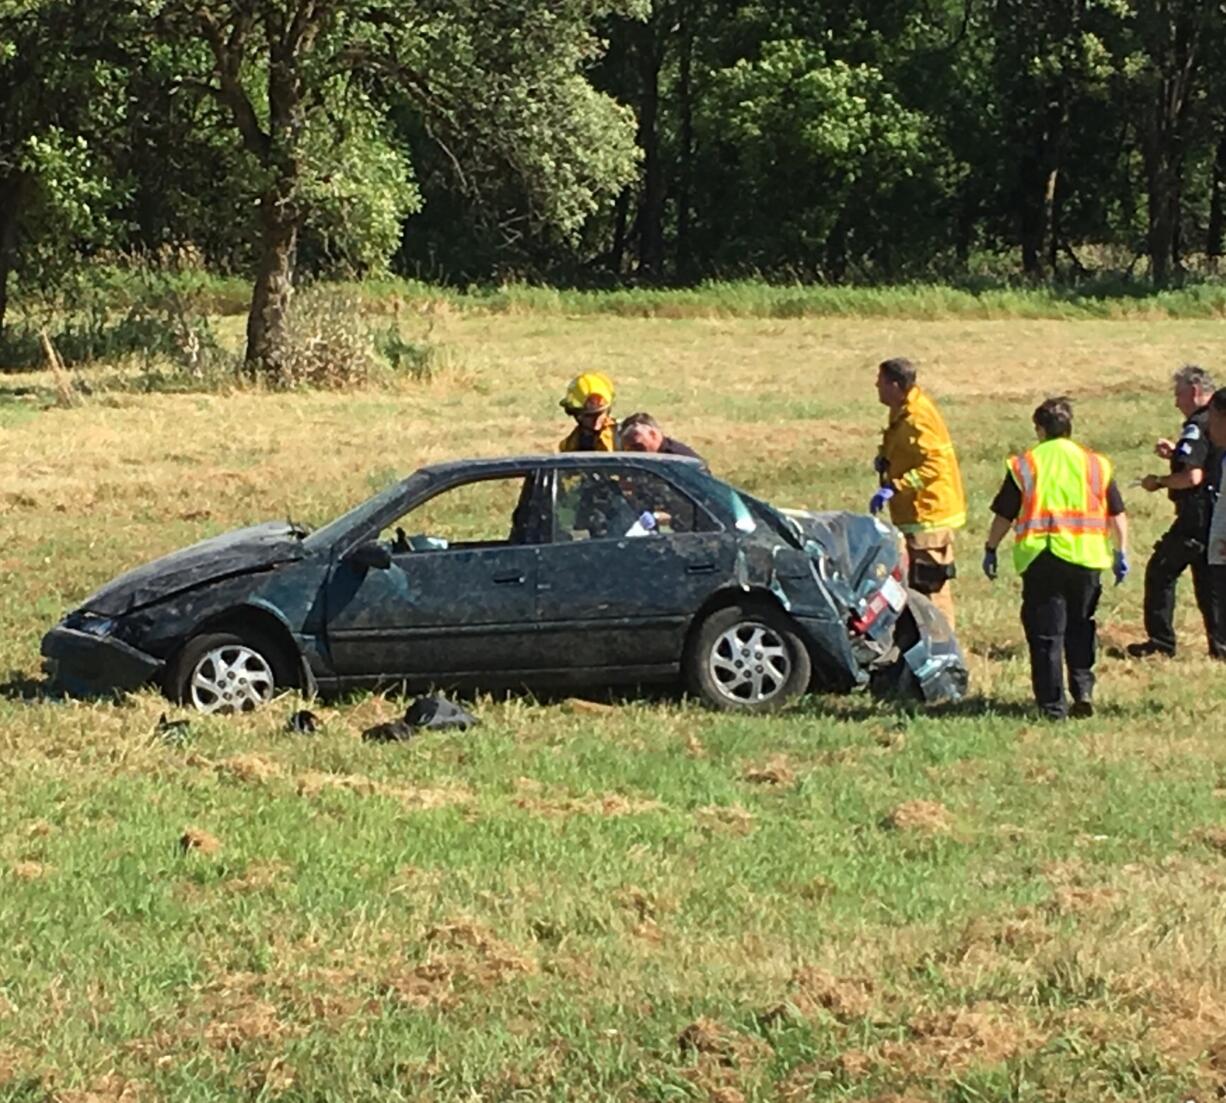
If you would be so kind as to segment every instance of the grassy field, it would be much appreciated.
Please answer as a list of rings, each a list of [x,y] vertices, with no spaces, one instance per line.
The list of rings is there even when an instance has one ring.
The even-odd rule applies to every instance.
[[[1168,376],[1185,359],[1219,366],[1220,324],[1212,321],[738,320],[435,310],[445,368],[433,382],[342,394],[131,394],[118,367],[90,369],[92,393],[78,409],[42,408],[42,375],[0,376],[0,1101],[179,1100],[808,1100],[1214,1100],[1226,1089],[1226,717],[1222,671],[1209,664],[1188,591],[1180,602],[1181,656],[1145,667],[1117,656],[1140,632],[1141,567],[1169,511],[1164,500],[1131,491],[1135,576],[1104,595],[1098,717],[1054,728],[1033,719],[1013,572],[991,586],[977,574],[978,550],[1005,454],[1030,442],[1029,411],[1046,392],[1070,391],[1077,400],[1078,437],[1115,458],[1123,483],[1153,468],[1151,441],[1176,427]],[[251,718],[197,721],[173,740],[154,734],[165,703],[150,693],[113,706],[37,700],[39,635],[68,607],[123,567],[237,524],[289,515],[315,524],[421,463],[446,457],[551,448],[566,429],[555,404],[569,375],[593,367],[618,380],[620,412],[648,408],[730,479],[783,505],[864,508],[881,414],[871,384],[877,360],[911,354],[942,404],[959,447],[973,507],[957,595],[974,696],[956,709],[907,715],[861,698],[814,698],[774,720],[718,717],[682,702],[479,701],[480,729],[383,748],[361,743],[360,730],[397,712],[397,702],[374,696],[320,709],[326,729],[312,738],[284,732],[291,701]]]

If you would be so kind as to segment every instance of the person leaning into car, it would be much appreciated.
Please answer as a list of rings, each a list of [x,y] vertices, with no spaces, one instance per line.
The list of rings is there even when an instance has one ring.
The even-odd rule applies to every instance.
[[[870,501],[869,511],[877,515],[888,501],[892,523],[904,534],[910,561],[908,584],[914,589],[929,596],[953,627],[955,618],[950,580],[955,577],[954,530],[966,524],[965,493],[954,447],[944,420],[932,400],[916,383],[916,369],[909,360],[898,358],[886,360],[879,365],[876,385],[879,401],[889,409],[889,419],[875,464],[880,486]]]
[[[1110,461],[1070,440],[1073,420],[1070,400],[1060,397],[1047,399],[1034,410],[1033,421],[1039,445],[1008,461],[1008,469],[991,508],[994,516],[984,548],[983,571],[990,581],[997,578],[997,548],[1012,526],[1015,536],[1013,563],[1022,577],[1021,618],[1028,644],[1034,697],[1045,717],[1062,721],[1069,713],[1064,690],[1064,665],[1067,661],[1074,717],[1092,716],[1096,643],[1095,613],[1101,593],[1100,571],[1111,566],[1117,586],[1128,576],[1127,529],[1124,504],[1114,478]]]
[[[619,429],[620,450],[647,453],[682,456],[702,460],[701,456],[688,445],[665,434],[656,419],[646,412],[636,412],[628,416],[621,421]]]

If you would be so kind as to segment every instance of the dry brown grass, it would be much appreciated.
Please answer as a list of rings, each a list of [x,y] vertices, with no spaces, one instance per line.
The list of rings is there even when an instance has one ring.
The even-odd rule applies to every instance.
[[[14,815],[0,845],[0,887],[27,917],[78,875],[108,883],[116,863],[144,862],[153,909],[192,907],[194,976],[146,1013],[116,975],[105,993],[72,978],[43,974],[0,999],[0,1094],[75,1052],[44,1042],[72,1015],[114,1032],[113,1006],[144,1022],[109,1066],[83,1041],[101,1073],[48,1078],[45,1098],[154,1099],[175,1065],[198,1053],[216,1097],[314,1091],[289,1047],[366,1067],[397,1023],[431,1022],[440,1049],[387,1072],[407,1098],[428,1098],[440,1081],[475,1098],[579,1092],[591,1055],[562,1045],[616,1009],[617,1061],[600,1070],[626,1099],[669,1087],[706,1099],[813,1099],[836,1093],[909,1103],[991,1093],[974,1076],[1008,1067],[1089,1077],[1077,1103],[1098,1103],[1101,1071],[1161,1099],[1182,1061],[1199,1100],[1222,1086],[1226,1036],[1221,805],[1205,810],[1212,788],[1226,792],[1218,671],[1193,653],[1153,667],[1103,659],[1099,718],[1062,734],[1017,717],[902,717],[853,703],[814,702],[799,715],[747,724],[676,707],[482,702],[481,747],[430,737],[383,755],[357,737],[404,706],[375,696],[323,710],[327,731],[314,741],[287,738],[278,715],[193,724],[189,744],[172,748],[155,737],[164,701],[144,693],[122,706],[0,704],[5,800],[36,784],[53,797]],[[565,428],[556,393],[578,364],[612,374],[622,410],[649,408],[728,477],[785,504],[862,508],[882,413],[871,393],[872,366],[887,352],[914,355],[957,437],[975,504],[964,548],[975,548],[1004,453],[1029,441],[1029,411],[1044,389],[1072,390],[1086,437],[1123,451],[1125,476],[1145,460],[1151,428],[1169,428],[1168,375],[1178,362],[1217,355],[1220,325],[852,321],[744,322],[494,317],[441,313],[435,332],[464,367],[426,383],[346,393],[91,396],[84,405],[0,424],[0,599],[7,614],[3,669],[34,676],[38,634],[58,611],[125,566],[236,524],[289,514],[316,523],[426,461],[554,447]],[[958,597],[977,693],[1012,705],[1029,695],[1013,579],[987,587],[967,551]],[[1140,635],[1139,582],[1104,595],[1103,643],[1118,647]],[[473,1054],[525,1055],[521,1065],[464,1082],[441,1080]],[[137,785],[156,824],[154,855],[142,854],[131,810],[114,794]],[[1166,519],[1165,503],[1129,494],[1140,549]],[[377,847],[406,847],[390,871],[343,846],[368,827]],[[158,939],[135,907],[98,928],[141,935],[152,958]],[[335,869],[294,840],[304,824],[343,849]],[[405,814],[461,808],[442,843]],[[933,883],[949,885],[948,909],[919,900]],[[191,821],[179,844],[194,861],[167,862],[168,844]],[[571,837],[600,852],[576,862]],[[258,833],[265,814],[285,832]],[[924,918],[899,920],[900,900]],[[1180,631],[1196,627],[1183,601]]]
[[[953,829],[953,819],[948,809],[942,803],[918,799],[904,802],[895,807],[885,818],[885,825],[895,831],[924,835],[945,834]]]
[[[193,852],[207,855],[217,853],[222,847],[221,841],[215,836],[208,832],[196,827],[186,827],[179,839],[179,847],[185,853]]]

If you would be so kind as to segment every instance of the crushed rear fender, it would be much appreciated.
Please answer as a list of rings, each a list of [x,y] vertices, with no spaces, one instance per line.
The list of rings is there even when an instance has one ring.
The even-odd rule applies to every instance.
[[[969,672],[963,655],[948,621],[927,596],[909,589],[909,607],[919,630],[919,641],[903,654],[903,658],[914,676],[925,701],[931,703],[960,700],[966,693],[969,680]]]

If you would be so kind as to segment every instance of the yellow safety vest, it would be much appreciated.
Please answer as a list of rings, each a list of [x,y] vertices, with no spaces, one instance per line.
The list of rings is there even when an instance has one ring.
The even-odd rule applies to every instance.
[[[1042,551],[1047,550],[1064,561],[1100,571],[1111,566],[1108,520],[1107,491],[1113,477],[1110,461],[1064,437],[1047,440],[1020,456],[1012,457],[1007,465],[1023,496],[1021,509],[1015,522],[1014,566],[1022,574]]]

